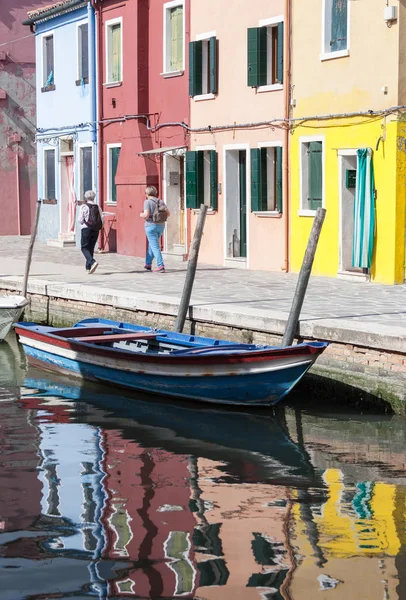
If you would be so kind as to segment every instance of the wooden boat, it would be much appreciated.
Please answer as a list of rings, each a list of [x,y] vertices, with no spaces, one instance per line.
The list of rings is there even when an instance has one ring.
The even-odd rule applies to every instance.
[[[68,373],[87,379],[102,381],[112,384],[165,396],[217,403],[245,405],[272,405],[279,401],[295,386],[327,346],[326,342],[303,343],[285,348],[250,344],[241,344],[161,330],[101,319],[85,319],[70,328],[56,328],[29,323],[16,323],[15,329],[30,364],[62,373]]]
[[[23,296],[13,295],[0,296],[0,342],[3,341],[9,332],[12,326],[19,318],[24,308],[28,303],[27,299]]]

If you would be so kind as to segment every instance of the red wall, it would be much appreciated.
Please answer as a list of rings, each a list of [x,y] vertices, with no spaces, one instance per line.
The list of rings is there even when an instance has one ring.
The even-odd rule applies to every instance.
[[[105,45],[104,24],[106,20],[122,16],[123,20],[123,83],[120,87],[107,88],[103,85],[101,108],[103,119],[115,119],[127,115],[150,114],[151,124],[179,121],[189,123],[188,71],[187,65],[189,34],[189,2],[186,2],[186,36],[185,43],[186,69],[182,76],[165,79],[161,74],[163,69],[163,0],[157,0],[147,3],[140,0],[121,2],[111,0],[103,3],[101,10],[103,33],[101,42],[102,54],[100,58],[99,76],[105,77]],[[146,119],[134,119],[119,123],[105,123],[99,131],[99,142],[103,151],[102,181],[99,173],[99,192],[104,210],[116,213],[117,253],[143,257],[146,245],[143,220],[138,215],[143,209],[145,185],[156,185],[161,193],[160,160],[156,155],[149,158],[137,156],[137,152],[160,147],[188,144],[188,137],[184,128],[177,126],[165,127],[154,133],[147,131]],[[106,144],[122,143],[116,180],[117,188],[117,207],[106,206],[107,166]]]
[[[35,109],[35,51],[34,36],[29,37],[30,31],[28,27],[22,25],[22,21],[27,18],[27,12],[46,4],[46,2],[21,0],[0,0],[0,90],[6,91],[6,98],[0,100],[0,235],[29,234],[33,217],[37,192],[36,186]],[[13,142],[15,133],[22,138],[20,142]]]

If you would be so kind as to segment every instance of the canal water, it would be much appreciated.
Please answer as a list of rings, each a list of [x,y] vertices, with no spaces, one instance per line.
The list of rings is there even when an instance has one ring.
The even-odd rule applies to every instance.
[[[305,399],[295,396],[277,410],[244,411],[179,404],[163,399],[152,400],[103,386],[88,385],[27,367],[22,351],[13,336],[0,346],[0,600],[67,598],[81,599],[98,598],[266,600],[406,600],[406,479],[405,464],[406,420],[395,416],[349,414],[306,407]]]

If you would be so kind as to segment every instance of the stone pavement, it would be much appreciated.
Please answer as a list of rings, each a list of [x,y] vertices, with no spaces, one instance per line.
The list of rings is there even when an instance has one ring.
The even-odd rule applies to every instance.
[[[28,291],[66,298],[113,305],[123,308],[134,308],[167,314],[176,314],[183,287],[187,263],[167,263],[166,274],[144,272],[142,259],[111,254],[98,254],[99,269],[91,276],[85,274],[84,261],[79,249],[61,249],[47,246],[36,240],[31,268]],[[387,286],[371,283],[313,276],[310,280],[308,291],[301,314],[300,333],[305,337],[356,344],[406,353],[406,286]],[[273,273],[258,271],[247,271],[199,264],[191,302],[193,318],[232,326],[276,333],[283,333],[298,278],[296,274]],[[29,241],[29,237],[0,237],[0,289],[15,289],[21,285]]]

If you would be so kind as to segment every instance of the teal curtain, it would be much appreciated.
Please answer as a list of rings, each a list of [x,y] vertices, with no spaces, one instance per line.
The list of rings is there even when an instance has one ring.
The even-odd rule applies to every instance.
[[[365,268],[369,269],[371,267],[374,242],[375,216],[374,171],[373,173],[372,149],[366,148],[357,150],[357,172],[354,211],[354,226],[352,256],[352,267]]]

